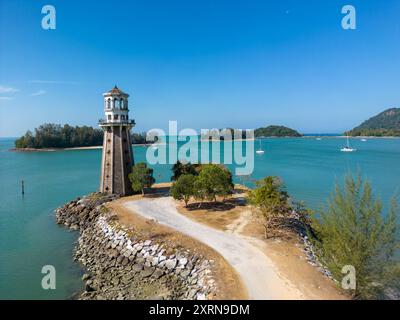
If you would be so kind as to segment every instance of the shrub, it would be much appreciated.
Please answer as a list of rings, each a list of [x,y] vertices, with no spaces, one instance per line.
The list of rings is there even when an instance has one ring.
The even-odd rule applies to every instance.
[[[256,182],[257,187],[254,189],[249,191],[247,198],[250,204],[254,205],[257,210],[257,214],[264,228],[265,233],[265,237],[268,237],[269,229],[274,219],[279,216],[288,212],[290,208],[288,204],[288,195],[281,180],[276,177],[270,176]]]
[[[335,190],[328,202],[328,207],[312,218],[313,227],[318,241],[315,241],[321,261],[328,267],[336,279],[343,278],[342,269],[346,264],[354,267],[356,272],[356,289],[351,291],[354,297],[365,299],[378,298],[384,294],[385,289],[399,279],[400,273],[399,261],[396,253],[399,247],[397,218],[398,210],[397,201],[393,199],[391,207],[387,216],[383,213],[381,200],[374,198],[369,181],[363,182],[360,175],[355,179],[349,175],[345,178],[344,188],[336,185]]]

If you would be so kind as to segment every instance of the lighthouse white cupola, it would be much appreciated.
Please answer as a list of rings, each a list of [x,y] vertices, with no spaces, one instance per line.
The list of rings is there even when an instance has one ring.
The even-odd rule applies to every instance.
[[[128,99],[129,95],[123,92],[116,86],[113,89],[103,94],[104,100],[104,107],[106,119],[107,122],[124,122],[129,119]]]
[[[104,105],[105,119],[99,120],[99,126],[104,130],[102,162],[100,189],[101,192],[112,194],[127,195],[132,194],[132,188],[128,176],[131,172],[134,161],[131,141],[130,130],[136,123],[129,118],[128,99],[129,95],[125,93],[116,86],[113,89],[103,94],[104,100]]]

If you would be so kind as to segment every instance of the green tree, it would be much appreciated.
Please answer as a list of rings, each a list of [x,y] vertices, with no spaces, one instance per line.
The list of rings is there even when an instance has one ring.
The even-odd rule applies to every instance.
[[[194,185],[194,189],[195,197],[203,201],[204,199],[217,201],[217,196],[221,196],[225,197],[233,192],[234,185],[233,185],[231,173],[224,167],[220,165],[212,164],[203,165]]]
[[[289,197],[282,182],[278,177],[268,176],[261,180],[256,182],[257,187],[254,189],[249,191],[247,198],[249,203],[256,207],[256,213],[264,228],[266,239],[268,236],[270,227],[274,219],[288,212],[290,208],[288,201]]]
[[[133,133],[131,134],[131,138],[132,144],[146,144],[146,133],[144,132],[142,133]]]
[[[27,131],[25,135],[15,141],[15,144],[16,148],[33,148],[34,146],[34,138],[31,131]]]
[[[184,174],[179,177],[176,182],[172,184],[171,190],[171,194],[174,199],[179,200],[184,200],[185,204],[185,206],[187,206],[189,201],[192,196],[194,196],[194,185],[196,180],[196,176],[191,174]]]
[[[102,145],[103,139],[103,131],[99,129],[94,129],[94,128],[85,126],[81,127],[72,127],[66,124],[67,125],[62,126],[58,124],[43,124],[36,128],[34,135],[29,131],[22,137],[16,140],[15,145],[18,148],[64,148],[71,147],[94,146]]]
[[[346,264],[354,267],[356,272],[356,289],[352,292],[354,296],[362,299],[379,298],[384,292],[388,285],[393,284],[394,279],[399,279],[400,273],[399,261],[396,253],[399,247],[397,218],[398,210],[397,202],[394,197],[388,215],[383,214],[381,199],[375,199],[370,185],[368,181],[363,182],[360,174],[356,179],[348,174],[343,187],[336,185],[335,190],[328,202],[327,208],[312,218],[312,225],[318,241],[315,241],[321,260],[338,280],[343,278],[342,269]]]
[[[201,165],[197,164],[185,163],[183,163],[178,160],[173,166],[172,169],[173,175],[171,178],[172,181],[177,181],[180,176],[183,175],[189,174],[194,175],[198,175],[199,171],[200,171]]]
[[[132,171],[129,175],[129,178],[132,184],[132,188],[134,192],[141,192],[143,196],[144,194],[144,189],[150,187],[154,184],[155,180],[153,176],[153,169],[148,167],[147,167],[146,163],[142,162],[141,162],[132,167]]]

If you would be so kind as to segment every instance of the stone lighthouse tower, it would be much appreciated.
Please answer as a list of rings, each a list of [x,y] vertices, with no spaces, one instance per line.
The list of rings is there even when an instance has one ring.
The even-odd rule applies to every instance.
[[[123,92],[116,86],[113,89],[103,94],[104,98],[104,103],[105,119],[99,120],[99,126],[103,129],[104,133],[101,174],[100,191],[105,193],[112,194],[127,195],[132,194],[132,189],[128,176],[134,163],[130,133],[130,130],[135,124],[134,120],[129,120],[128,99],[129,95]]]

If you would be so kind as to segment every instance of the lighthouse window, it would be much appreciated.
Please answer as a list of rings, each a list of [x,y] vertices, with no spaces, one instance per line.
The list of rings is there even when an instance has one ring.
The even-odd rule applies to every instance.
[[[112,119],[111,115],[108,115],[108,120],[111,120]]]
[[[123,115],[121,115],[121,120],[125,120],[125,116]]]
[[[110,106],[110,99],[107,99],[107,107],[109,110]]]
[[[114,115],[114,120],[118,120],[118,115]]]

